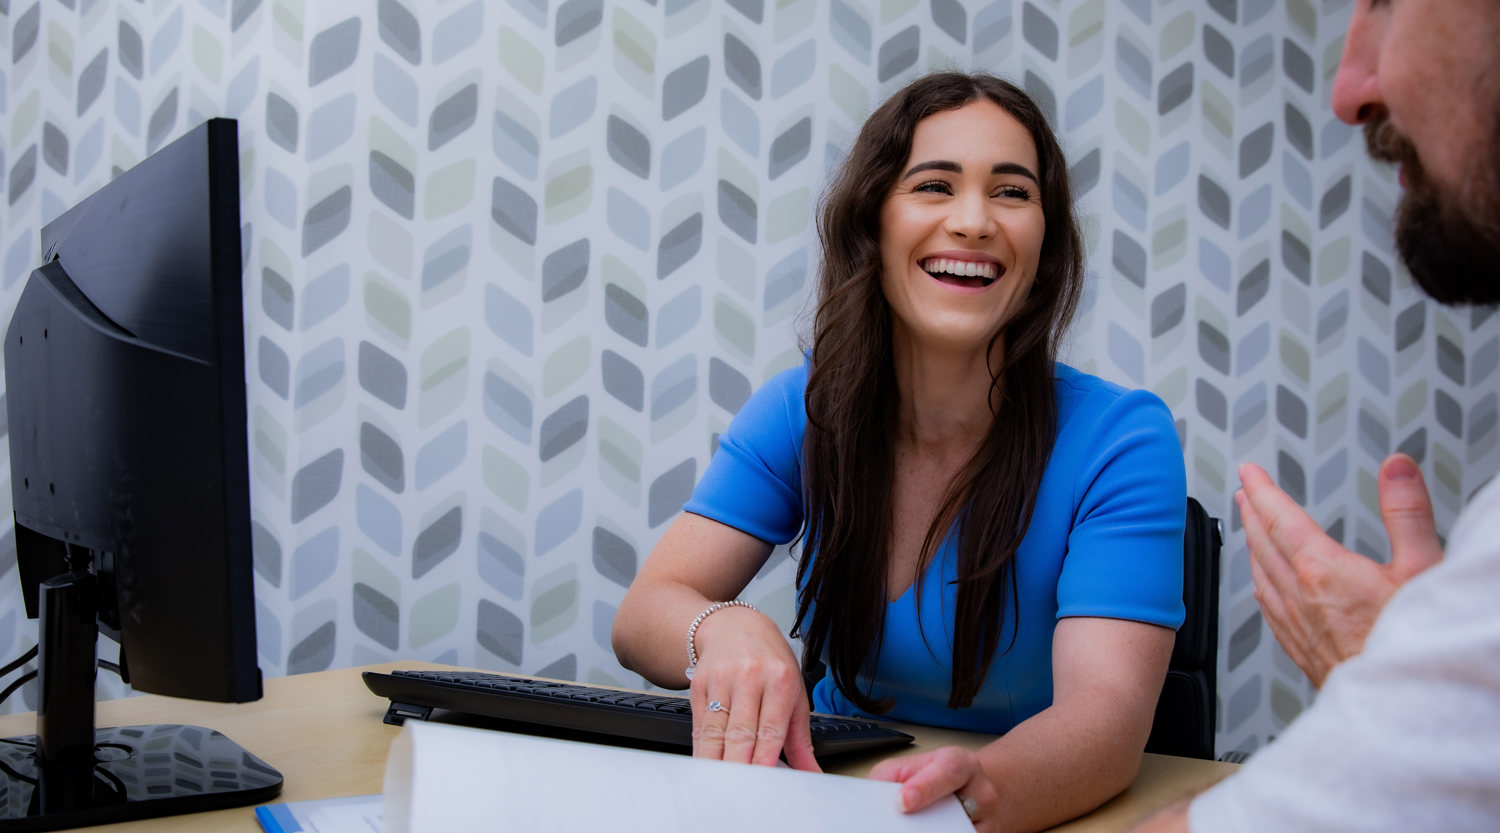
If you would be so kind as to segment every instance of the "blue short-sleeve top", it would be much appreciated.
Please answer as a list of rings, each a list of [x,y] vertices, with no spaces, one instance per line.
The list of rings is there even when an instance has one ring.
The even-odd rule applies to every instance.
[[[1054,372],[1058,419],[1056,440],[1040,486],[1031,522],[1015,558],[1018,616],[1005,616],[998,650],[972,706],[959,710],[948,709],[957,560],[956,536],[950,532],[918,581],[888,607],[872,680],[861,678],[874,698],[892,697],[896,703],[885,719],[1000,734],[1052,704],[1051,642],[1055,624],[1061,617],[1082,616],[1134,620],[1176,629],[1183,621],[1182,581],[1185,475],[1180,446],[1170,412],[1161,400],[1147,391],[1129,390],[1058,363]],[[719,448],[685,508],[776,545],[793,540],[803,524],[801,453],[806,422],[804,395],[809,370],[805,363],[773,378],[749,399],[721,437]],[[830,672],[814,689],[813,711],[866,716],[836,688]]]

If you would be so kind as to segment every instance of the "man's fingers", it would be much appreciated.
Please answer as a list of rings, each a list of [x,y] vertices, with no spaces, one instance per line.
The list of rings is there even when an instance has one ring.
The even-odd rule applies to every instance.
[[[1379,472],[1378,489],[1381,512],[1391,543],[1391,567],[1402,582],[1441,560],[1443,553],[1437,536],[1431,500],[1422,475],[1415,461],[1404,454],[1393,454],[1384,461]]]
[[[1259,519],[1268,543],[1287,556],[1292,557],[1309,542],[1327,537],[1323,530],[1303,509],[1275,484],[1264,470],[1252,463],[1243,463],[1238,468],[1243,493]]]
[[[1279,597],[1296,592],[1297,576],[1285,553],[1270,538],[1261,519],[1244,490],[1239,490],[1235,496],[1251,557],[1252,576],[1261,595],[1272,593]]]

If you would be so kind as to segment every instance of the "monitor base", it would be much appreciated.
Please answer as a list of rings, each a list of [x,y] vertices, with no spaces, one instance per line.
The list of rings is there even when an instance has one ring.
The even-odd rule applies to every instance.
[[[0,832],[53,830],[239,806],[263,802],[279,795],[284,780],[279,772],[219,732],[199,726],[164,724],[96,729],[94,762],[41,769],[36,758],[36,735],[0,739]]]

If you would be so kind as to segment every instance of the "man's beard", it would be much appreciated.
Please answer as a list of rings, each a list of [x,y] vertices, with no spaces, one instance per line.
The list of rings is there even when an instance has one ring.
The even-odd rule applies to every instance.
[[[1475,160],[1477,169],[1456,195],[1440,189],[1425,175],[1414,147],[1390,125],[1384,114],[1365,126],[1365,138],[1371,158],[1400,165],[1405,178],[1405,193],[1397,209],[1395,236],[1398,254],[1421,289],[1441,304],[1500,305],[1500,115],[1490,129],[1489,155]]]

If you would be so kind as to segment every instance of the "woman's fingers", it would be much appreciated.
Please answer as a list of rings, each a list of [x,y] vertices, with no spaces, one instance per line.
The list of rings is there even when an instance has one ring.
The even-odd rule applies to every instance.
[[[817,772],[822,772],[821,767],[814,757],[810,734],[810,709],[804,705],[794,709],[787,736],[783,747],[788,765],[796,769]]]
[[[874,767],[869,775],[871,779],[899,782],[902,786],[900,796],[902,810],[909,813],[920,810],[950,795],[959,800],[970,820],[978,830],[992,829],[986,823],[993,823],[998,805],[998,794],[980,765],[976,753],[960,747],[943,747],[930,752],[884,761]]]
[[[750,763],[756,751],[756,744],[761,724],[762,692],[753,686],[736,687],[734,694],[734,705],[728,714],[723,737],[723,760],[740,763]]]

